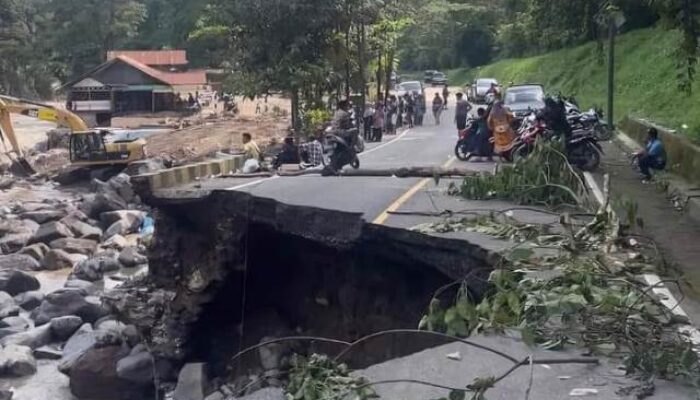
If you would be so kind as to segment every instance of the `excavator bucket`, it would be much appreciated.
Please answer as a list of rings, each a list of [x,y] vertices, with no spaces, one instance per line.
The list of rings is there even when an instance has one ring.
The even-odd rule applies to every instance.
[[[31,165],[25,158],[18,158],[16,162],[16,163],[22,170],[25,174],[29,175],[33,175],[37,173],[36,171]]]

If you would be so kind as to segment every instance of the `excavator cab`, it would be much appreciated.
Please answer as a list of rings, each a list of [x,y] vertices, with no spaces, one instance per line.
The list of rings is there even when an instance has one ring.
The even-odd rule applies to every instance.
[[[125,164],[145,158],[145,140],[142,139],[121,141],[108,142],[109,130],[97,130],[78,132],[73,132],[70,137],[69,145],[70,151],[70,159],[73,165],[84,166],[113,165]]]

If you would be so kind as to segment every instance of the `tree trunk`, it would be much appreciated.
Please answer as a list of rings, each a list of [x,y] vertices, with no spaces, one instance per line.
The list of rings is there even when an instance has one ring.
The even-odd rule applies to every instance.
[[[337,174],[338,176],[357,177],[385,177],[408,178],[436,178],[465,177],[491,174],[488,172],[482,172],[470,170],[463,168],[420,167],[399,167],[401,168],[377,169],[344,169]],[[289,177],[324,174],[324,171],[320,169],[306,169],[308,170],[290,171],[277,171],[276,174],[282,177]],[[223,178],[240,177],[244,178],[257,177],[266,177],[275,175],[274,171],[268,173],[246,174],[230,174],[220,176]]]
[[[382,56],[381,51],[378,56],[377,63],[377,71],[376,75],[377,85],[376,93],[378,101],[381,96],[382,92],[381,90],[382,72]]]
[[[366,90],[365,63],[365,27],[363,22],[360,26],[358,33],[358,48],[359,70],[361,89],[361,113],[362,113],[360,117],[364,117],[365,110],[366,104]]]
[[[384,96],[384,101],[386,102],[388,98],[391,87],[391,76],[393,69],[394,50],[392,48],[387,55],[386,70],[386,80]]]
[[[291,95],[291,117],[292,127],[296,132],[301,128],[300,124],[299,115],[299,93],[297,88],[293,88]]]
[[[345,33],[345,44],[347,55],[345,65],[345,97],[349,100],[351,93],[351,70],[349,58],[350,56],[350,25]]]

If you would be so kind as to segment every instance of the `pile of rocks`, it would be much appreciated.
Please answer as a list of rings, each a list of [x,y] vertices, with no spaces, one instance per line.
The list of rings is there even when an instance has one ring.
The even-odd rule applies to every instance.
[[[47,200],[12,204],[0,208],[0,378],[31,375],[36,372],[37,359],[55,359],[59,370],[70,377],[71,392],[80,399],[113,399],[142,398],[153,392],[154,361],[151,355],[140,341],[136,327],[122,324],[109,315],[101,300],[104,276],[115,271],[147,266],[148,261],[137,233],[148,213],[132,190],[127,175],[119,175],[106,182],[94,180],[91,194],[68,201]],[[45,270],[54,271],[65,270],[67,278],[63,288],[46,294],[35,274]]]

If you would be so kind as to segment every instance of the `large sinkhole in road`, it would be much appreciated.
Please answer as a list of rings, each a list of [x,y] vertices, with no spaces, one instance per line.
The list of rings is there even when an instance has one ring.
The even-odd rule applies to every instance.
[[[466,242],[427,236],[406,230],[368,224],[357,214],[286,205],[270,200],[226,192],[215,194],[195,204],[161,207],[158,219],[160,236],[153,251],[152,268],[156,281],[171,282],[173,273],[181,273],[179,282],[191,282],[194,275],[207,282],[194,293],[183,283],[176,289],[179,293],[172,307],[178,309],[182,320],[185,361],[207,361],[216,375],[223,375],[234,367],[238,373],[256,368],[259,361],[257,352],[252,352],[232,366],[231,357],[242,349],[272,338],[295,336],[315,336],[351,341],[379,331],[397,329],[416,329],[435,291],[468,275],[474,276],[474,282],[469,289],[475,297],[484,291],[483,283],[490,270],[489,253]],[[435,338],[411,335],[391,335],[370,341],[354,350],[347,359],[354,368],[413,353],[438,343]],[[289,343],[290,351],[302,353],[319,352],[333,354],[343,349],[338,345],[322,345],[317,342]],[[454,296],[457,287],[448,296]]]
[[[377,331],[399,328],[415,328],[435,289],[451,282],[448,277],[425,264],[378,251],[370,246],[358,246],[348,250],[340,250],[293,235],[279,233],[264,224],[252,224],[248,232],[247,270],[235,272],[226,282],[193,328],[195,356],[211,362],[221,363],[238,350],[260,342],[263,337],[277,337],[301,335],[312,335],[345,340],[352,340]],[[378,340],[352,358],[365,363],[394,354],[415,350],[414,341]]]

